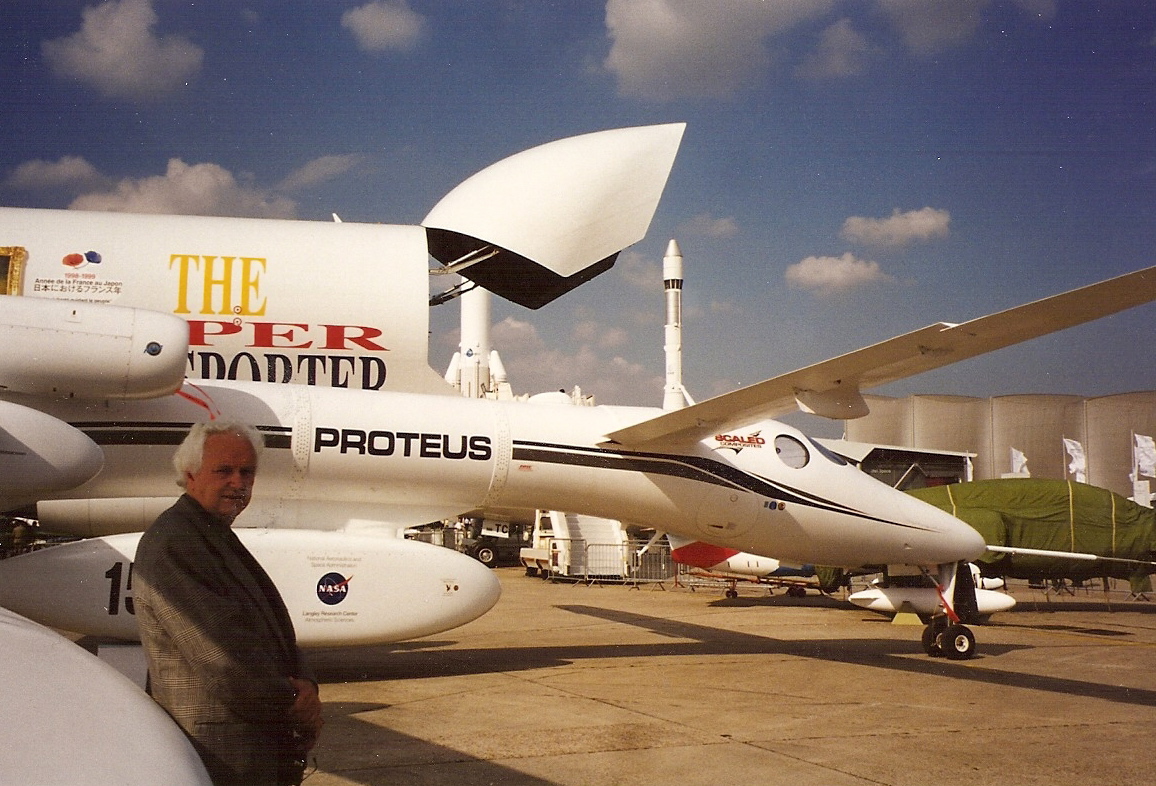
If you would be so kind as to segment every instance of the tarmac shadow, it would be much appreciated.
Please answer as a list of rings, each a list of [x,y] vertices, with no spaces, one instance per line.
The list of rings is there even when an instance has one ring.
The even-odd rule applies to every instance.
[[[471,756],[460,751],[401,733],[372,721],[373,713],[386,709],[388,705],[372,703],[333,702],[324,704],[325,727],[318,747],[313,751],[310,766],[316,765],[317,775],[328,774],[342,779],[342,783],[353,783],[368,786],[392,786],[398,783],[451,783],[457,786],[488,786],[493,783],[508,786],[551,786],[550,782]],[[315,777],[305,783],[318,782]]]

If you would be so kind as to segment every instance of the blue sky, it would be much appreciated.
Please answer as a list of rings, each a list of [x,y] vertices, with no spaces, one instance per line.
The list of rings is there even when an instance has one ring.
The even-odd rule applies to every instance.
[[[173,0],[20,0],[0,7],[6,45],[0,53],[6,120],[0,127],[0,173],[4,204],[237,215],[416,224],[456,183],[500,158],[552,139],[614,127],[685,120],[689,129],[650,233],[601,278],[536,312],[495,302],[495,340],[519,393],[580,386],[603,403],[659,404],[663,394],[661,258],[669,238],[678,238],[686,260],[684,361],[687,387],[699,400],[938,321],[962,321],[1156,263],[1156,6],[1147,2],[1064,0],[500,0],[459,3],[442,0],[177,2]],[[878,392],[989,395],[1046,391],[1092,395],[1156,388],[1150,345],[1156,306],[1146,307],[894,385]],[[443,369],[454,347],[458,312],[451,304],[434,312],[430,360]]]

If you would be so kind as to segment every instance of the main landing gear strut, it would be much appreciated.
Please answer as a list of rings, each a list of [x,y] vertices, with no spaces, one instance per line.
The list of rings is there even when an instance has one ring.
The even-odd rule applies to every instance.
[[[963,623],[963,619],[974,619],[978,614],[974,583],[968,564],[962,563],[939,565],[938,578],[934,577],[924,568],[924,575],[935,584],[941,603],[941,613],[937,613],[923,631],[922,644],[925,652],[932,657],[944,657],[954,660],[965,660],[974,656],[976,645],[974,633]]]

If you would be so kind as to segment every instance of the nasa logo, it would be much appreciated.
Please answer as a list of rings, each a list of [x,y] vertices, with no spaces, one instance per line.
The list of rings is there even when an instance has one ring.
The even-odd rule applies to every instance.
[[[345,600],[348,594],[348,585],[353,576],[347,578],[339,573],[332,572],[322,576],[317,585],[317,595],[320,601],[328,605],[336,605]]]

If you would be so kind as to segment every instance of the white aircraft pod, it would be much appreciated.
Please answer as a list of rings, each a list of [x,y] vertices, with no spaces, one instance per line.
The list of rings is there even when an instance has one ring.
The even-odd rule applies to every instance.
[[[131,680],[57,633],[0,608],[0,712],[5,720],[0,726],[0,780],[10,784],[120,786],[210,786],[210,780],[195,750],[173,720]]]
[[[178,389],[183,381],[189,334],[188,324],[181,318],[148,310],[87,303],[0,295],[0,346],[20,350],[0,352],[0,390],[9,393],[91,399],[112,398],[148,398],[167,395]]]
[[[885,614],[895,614],[901,612],[909,612],[924,616],[936,614],[940,607],[940,601],[937,593],[933,589],[908,587],[892,587],[890,588],[874,588],[853,593],[847,598],[852,604],[874,612]],[[1014,598],[1006,593],[977,588],[974,593],[979,615],[985,617],[995,613],[1007,611],[1014,607],[1016,602]]]
[[[287,606],[301,647],[345,646],[386,643],[416,638],[455,628],[479,617],[495,605],[500,595],[500,586],[492,571],[472,558],[447,549],[382,534],[236,528],[237,535],[273,579]],[[132,564],[140,532],[69,543],[0,561],[0,605],[31,616],[52,627],[93,636],[139,640],[132,595]]]
[[[59,420],[32,408],[0,400],[0,473],[0,510],[9,510],[35,501],[42,496],[76,487],[95,476],[103,467],[104,455],[99,446],[82,432]]]

